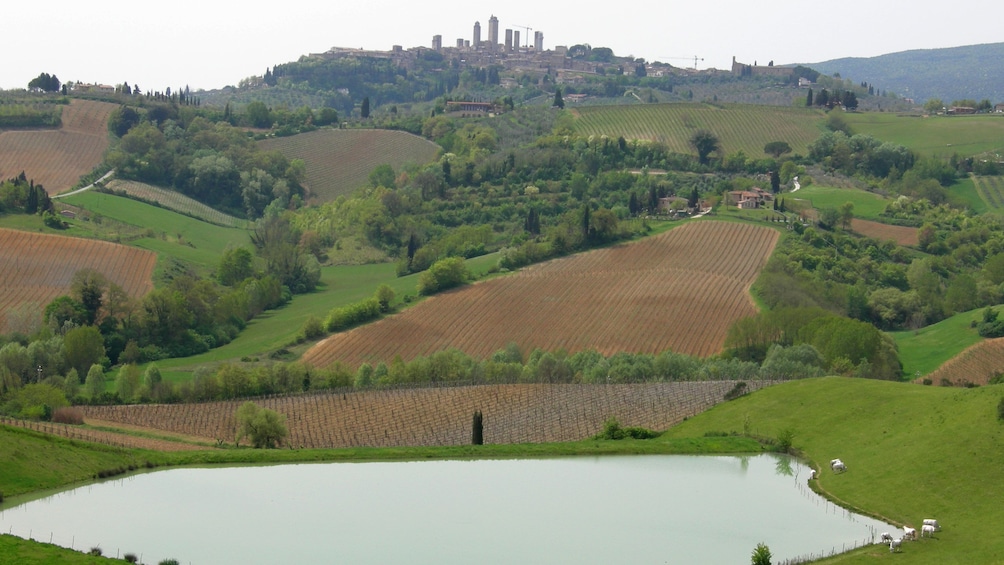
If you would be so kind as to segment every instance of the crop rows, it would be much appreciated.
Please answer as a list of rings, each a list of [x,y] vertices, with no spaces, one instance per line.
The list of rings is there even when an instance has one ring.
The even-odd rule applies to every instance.
[[[304,362],[320,367],[339,362],[353,368],[363,363],[392,362],[397,355],[406,360],[454,347],[481,360],[513,342],[524,351],[564,349],[570,353],[590,349],[609,355],[620,351],[658,353],[667,350],[704,357],[719,352],[731,322],[756,312],[747,290],[776,244],[778,231],[747,224],[716,222],[695,222],[638,242],[594,251],[533,266],[514,274],[439,295],[392,317],[329,337],[305,353]]]
[[[108,103],[75,99],[63,111],[61,128],[57,130],[41,130],[9,131],[0,133],[0,152],[4,157],[0,171],[0,178],[12,178],[24,171],[27,177],[44,186],[51,195],[72,187],[79,179],[100,163],[108,144],[107,120],[115,105]]]
[[[996,209],[1004,208],[1004,177],[996,176],[973,176],[972,178],[981,197],[991,208]]]
[[[970,383],[980,385],[985,385],[999,372],[1004,372],[1004,338],[995,338],[982,341],[968,348],[924,378],[929,379],[936,385],[946,381],[956,384],[963,384]]]
[[[322,129],[316,131],[289,137],[273,138],[260,142],[261,149],[268,151],[277,150],[290,159],[303,159],[306,165],[306,181],[312,197],[321,202],[333,200],[339,196],[348,194],[367,184],[369,175],[378,165],[389,164],[398,172],[408,163],[423,164],[432,160],[440,149],[437,145],[420,137],[405,132],[362,129],[348,130]]]
[[[575,130],[581,135],[604,135],[662,142],[673,152],[694,153],[688,139],[699,129],[709,130],[719,137],[724,153],[731,153],[742,150],[750,157],[757,158],[763,156],[763,146],[770,141],[787,141],[796,153],[806,153],[809,144],[818,137],[820,114],[816,111],[792,108],[746,105],[654,104],[648,105],[583,107],[576,110]]]
[[[65,424],[14,419],[0,416],[0,424],[9,426],[18,427],[70,439],[98,443],[120,447],[148,449],[162,451],[199,450],[210,449],[207,447],[161,439],[122,434],[114,432]]]
[[[919,232],[918,228],[912,227],[891,225],[867,220],[853,219],[851,225],[853,231],[870,238],[876,239],[881,241],[892,240],[898,245],[905,246],[917,246],[919,243]]]
[[[278,396],[255,399],[256,404],[286,415],[290,446],[308,448],[428,446],[463,445],[471,442],[471,419],[475,409],[483,413],[485,442],[499,444],[554,442],[583,440],[600,432],[606,419],[616,417],[622,426],[638,426],[660,431],[716,405],[735,384],[734,380],[635,384],[533,384],[477,385],[437,388],[411,388],[365,391],[330,392],[293,396]],[[83,406],[85,421],[93,419],[232,443],[235,437],[235,413],[243,400],[197,404],[109,406]],[[748,390],[756,390],[770,383],[750,380]]]
[[[217,225],[242,228],[246,226],[246,221],[224,213],[178,192],[135,181],[112,180],[108,185],[109,189],[116,192],[124,192],[131,197],[148,202],[154,202],[167,209]]]
[[[148,251],[107,242],[4,229],[0,229],[0,332],[6,331],[7,322],[5,314],[25,303],[33,303],[42,307],[58,296],[68,293],[73,275],[79,270],[87,268],[94,269],[121,287],[131,296],[141,296],[152,289],[152,275],[157,255]]]

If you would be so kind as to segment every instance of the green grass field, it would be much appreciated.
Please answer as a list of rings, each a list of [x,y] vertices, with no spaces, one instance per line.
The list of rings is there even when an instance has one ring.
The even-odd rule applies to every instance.
[[[197,266],[204,276],[215,269],[224,250],[232,246],[249,245],[248,231],[218,226],[162,208],[127,198],[92,191],[65,198],[66,203],[86,209],[92,214],[91,229],[98,230],[93,214],[108,218],[138,229],[128,231],[139,238],[129,241],[129,244],[184,261]],[[80,219],[73,221],[74,225],[88,224]]]
[[[989,152],[1000,153],[1004,150],[1004,118],[992,115],[958,116],[902,116],[890,113],[846,113],[844,117],[854,133],[869,134],[880,140],[901,144],[926,156],[948,157],[956,153],[962,156],[972,156]]]
[[[822,471],[817,487],[841,504],[896,523],[914,526],[919,532],[922,518],[937,518],[943,527],[934,539],[905,543],[901,553],[891,555],[887,546],[874,545],[820,562],[846,564],[891,561],[915,564],[987,564],[1004,562],[1004,538],[999,532],[1004,516],[999,494],[1004,480],[1004,425],[997,418],[996,404],[1004,395],[1004,385],[968,389],[950,388],[837,377],[795,381],[768,388],[732,402],[722,404],[667,431],[671,438],[694,438],[716,432],[743,432],[747,426],[752,433],[775,438],[783,429],[794,432],[793,445]],[[842,458],[849,470],[844,474],[833,474],[827,465],[832,458]]]
[[[929,374],[946,362],[982,339],[975,328],[971,327],[971,322],[981,320],[983,308],[958,314],[940,322],[915,331],[890,332],[896,342],[906,375],[911,379]]]
[[[191,198],[179,192],[135,181],[127,181],[115,179],[108,183],[108,188],[117,192],[121,191],[126,193],[131,197],[148,202],[156,202],[161,206],[179,213],[214,224],[227,227],[246,228],[249,221],[229,215]]]
[[[947,188],[951,203],[955,206],[969,208],[974,214],[981,214],[989,212],[994,213],[1004,213],[1004,199],[1000,207],[991,205],[982,193],[979,187],[981,178],[971,177],[959,179],[951,186]]]
[[[837,209],[845,203],[851,201],[854,205],[854,217],[869,220],[881,221],[880,213],[884,210],[889,201],[879,195],[862,190],[849,188],[836,188],[817,185],[811,185],[793,193],[787,193],[783,195],[787,203],[797,199],[810,201],[812,206],[817,209],[831,208]]]
[[[770,141],[787,141],[796,153],[806,154],[809,144],[821,135],[825,113],[818,110],[788,107],[728,104],[720,105],[693,103],[662,104],[581,107],[574,109],[574,129],[581,135],[603,135],[664,142],[675,153],[695,153],[689,141],[694,132],[700,129],[709,130],[719,137],[724,153],[728,154],[741,150],[754,159],[766,157],[762,148]]]

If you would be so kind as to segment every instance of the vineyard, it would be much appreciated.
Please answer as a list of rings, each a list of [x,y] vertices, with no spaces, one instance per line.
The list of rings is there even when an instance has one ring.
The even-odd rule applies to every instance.
[[[117,105],[109,103],[74,99],[62,112],[62,127],[57,130],[42,130],[8,131],[0,133],[0,154],[4,155],[4,161],[0,165],[0,178],[11,178],[24,171],[27,177],[44,186],[51,195],[75,186],[81,176],[88,173],[102,161],[103,155],[109,144],[107,126],[108,118]]]
[[[1004,211],[1004,177],[998,176],[974,176],[971,177],[981,198],[993,212],[999,213]]]
[[[390,318],[329,337],[306,352],[304,362],[320,367],[339,362],[353,368],[363,363],[391,362],[397,355],[406,360],[453,347],[482,360],[512,342],[526,352],[535,348],[576,352],[592,348],[607,356],[620,351],[658,353],[666,350],[704,357],[720,352],[728,327],[737,319],[757,313],[747,290],[773,250],[780,233],[772,229],[746,224],[707,221],[690,223],[638,242],[601,249],[532,266],[517,273],[435,296]]]
[[[795,153],[805,154],[810,143],[820,136],[823,115],[820,111],[787,107],[748,105],[724,105],[675,103],[642,105],[581,107],[575,110],[575,131],[582,135],[603,135],[661,142],[667,145],[670,151],[681,153],[695,153],[689,141],[696,130],[708,130],[718,136],[725,154],[742,151],[752,158],[762,158],[765,144],[772,141],[787,141]]]
[[[205,446],[184,442],[122,434],[117,432],[58,423],[17,419],[0,416],[0,424],[15,427],[19,427],[70,439],[128,448],[149,449],[159,451],[203,450],[212,448]]]
[[[152,276],[157,256],[152,252],[101,241],[0,229],[0,334],[9,330],[9,316],[21,310],[21,305],[28,305],[35,317],[40,317],[42,308],[56,297],[68,293],[73,275],[79,270],[88,268],[96,270],[121,287],[132,297],[141,296],[153,288]]]
[[[851,227],[853,231],[867,237],[882,241],[889,240],[893,240],[897,245],[904,246],[917,246],[919,243],[919,232],[918,228],[902,226],[896,226],[867,220],[855,219],[851,223]]]
[[[935,384],[940,384],[945,381],[958,385],[969,383],[986,386],[993,377],[1004,371],[1004,337],[981,341],[968,348],[925,377]]]
[[[622,426],[638,426],[661,431],[718,403],[737,384],[733,380],[631,384],[507,384],[333,392],[255,399],[256,403],[286,416],[289,431],[288,446],[303,448],[318,448],[470,445],[472,413],[479,409],[484,416],[484,442],[502,444],[578,441],[601,432],[605,420],[614,416]],[[235,412],[245,399],[199,404],[104,406],[81,407],[86,421],[97,420],[229,443],[235,440]],[[769,383],[749,380],[746,390],[755,391]]]
[[[361,129],[353,130],[323,129],[290,137],[274,138],[260,142],[261,149],[267,151],[277,150],[290,159],[303,159],[306,165],[306,181],[313,199],[321,202],[333,200],[339,196],[346,195],[367,184],[370,173],[379,165],[389,164],[398,172],[407,164],[424,164],[435,158],[440,146],[422,138],[405,132],[384,130]]]
[[[141,182],[120,180],[116,179],[107,184],[107,188],[115,193],[125,193],[129,197],[149,203],[155,203],[161,207],[220,226],[243,228],[247,227],[247,221],[224,213],[189,197],[179,192],[158,187]]]

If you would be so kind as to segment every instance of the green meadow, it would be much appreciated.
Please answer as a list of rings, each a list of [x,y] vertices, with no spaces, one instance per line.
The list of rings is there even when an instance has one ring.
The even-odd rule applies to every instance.
[[[982,340],[972,323],[982,320],[983,308],[958,314],[935,324],[916,330],[890,332],[896,342],[905,373],[911,379],[927,375],[970,346]]]
[[[899,115],[891,113],[871,112],[864,113],[848,112],[843,115],[854,133],[869,134],[878,139],[903,145],[925,156],[949,157],[953,154],[971,156],[991,152],[1000,153],[1004,148],[1004,118],[993,115],[951,116],[931,116],[927,117]]]
[[[848,201],[854,204],[854,217],[869,220],[881,221],[881,213],[889,202],[889,200],[877,194],[858,189],[848,188],[838,188],[815,185],[810,185],[795,192],[781,195],[788,202],[795,200],[806,200],[810,202],[812,207],[818,210],[828,208],[837,209]]]

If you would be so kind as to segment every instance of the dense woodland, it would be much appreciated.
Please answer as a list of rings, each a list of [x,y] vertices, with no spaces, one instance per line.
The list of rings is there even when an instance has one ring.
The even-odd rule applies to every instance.
[[[46,306],[43,327],[33,335],[6,335],[0,343],[0,390],[15,398],[23,385],[45,385],[76,402],[182,401],[298,391],[317,387],[376,386],[435,381],[518,382],[622,381],[797,377],[831,373],[897,380],[902,372],[894,345],[880,330],[918,328],[966,310],[1000,303],[1004,292],[1004,234],[996,218],[974,215],[954,202],[947,188],[963,173],[994,173],[993,166],[964,159],[922,159],[905,147],[852,133],[834,109],[824,132],[805,155],[790,155],[781,139],[760,156],[722,153],[713,131],[694,139],[694,154],[673,153],[660,143],[576,135],[564,113],[545,104],[521,106],[494,118],[459,118],[436,112],[436,105],[469,87],[491,93],[498,71],[454,68],[445,61],[428,59],[426,72],[408,73],[375,61],[309,59],[276,67],[243,88],[331,89],[342,84],[380,110],[380,125],[414,131],[443,147],[437,161],[396,170],[384,164],[352,196],[308,206],[303,162],[259,150],[247,126],[285,134],[336,122],[355,111],[354,101],[332,98],[317,108],[270,107],[261,102],[221,109],[123,90],[108,128],[117,140],[102,166],[120,176],[174,189],[219,209],[254,221],[248,245],[225,252],[212,279],[202,279],[181,269],[143,299],[131,300],[97,273],[79,272],[71,293]],[[815,223],[801,210],[778,210],[792,234],[783,238],[754,289],[769,310],[734,325],[722,355],[705,361],[675,354],[647,355],[501,351],[489,360],[476,360],[454,351],[388,366],[311,369],[295,364],[227,365],[214,372],[201,369],[191,383],[167,385],[152,365],[142,377],[134,364],[200,353],[234,339],[250,318],[315,288],[326,252],[345,238],[363,241],[398,266],[398,274],[430,272],[429,292],[464,282],[466,275],[450,260],[501,251],[498,270],[509,269],[647,233],[661,198],[676,196],[689,207],[720,202],[726,192],[770,185],[776,191],[796,176],[811,184],[810,170],[847,178],[881,193],[897,196],[883,213],[890,223],[920,227],[920,245],[915,250],[861,237],[846,231],[854,210],[821,210]],[[338,314],[320,312],[301,339],[310,339],[384,314],[389,302],[385,296]],[[0,185],[0,213],[52,213],[28,178],[19,178]],[[871,86],[835,82],[829,95],[844,101],[875,95]],[[635,76],[633,84],[674,90],[673,80]],[[433,101],[430,113],[398,111],[395,103]],[[36,415],[38,404],[22,400],[8,404],[7,412]],[[115,366],[123,366],[112,394],[98,385]],[[602,89],[621,84],[623,75],[598,79]]]

